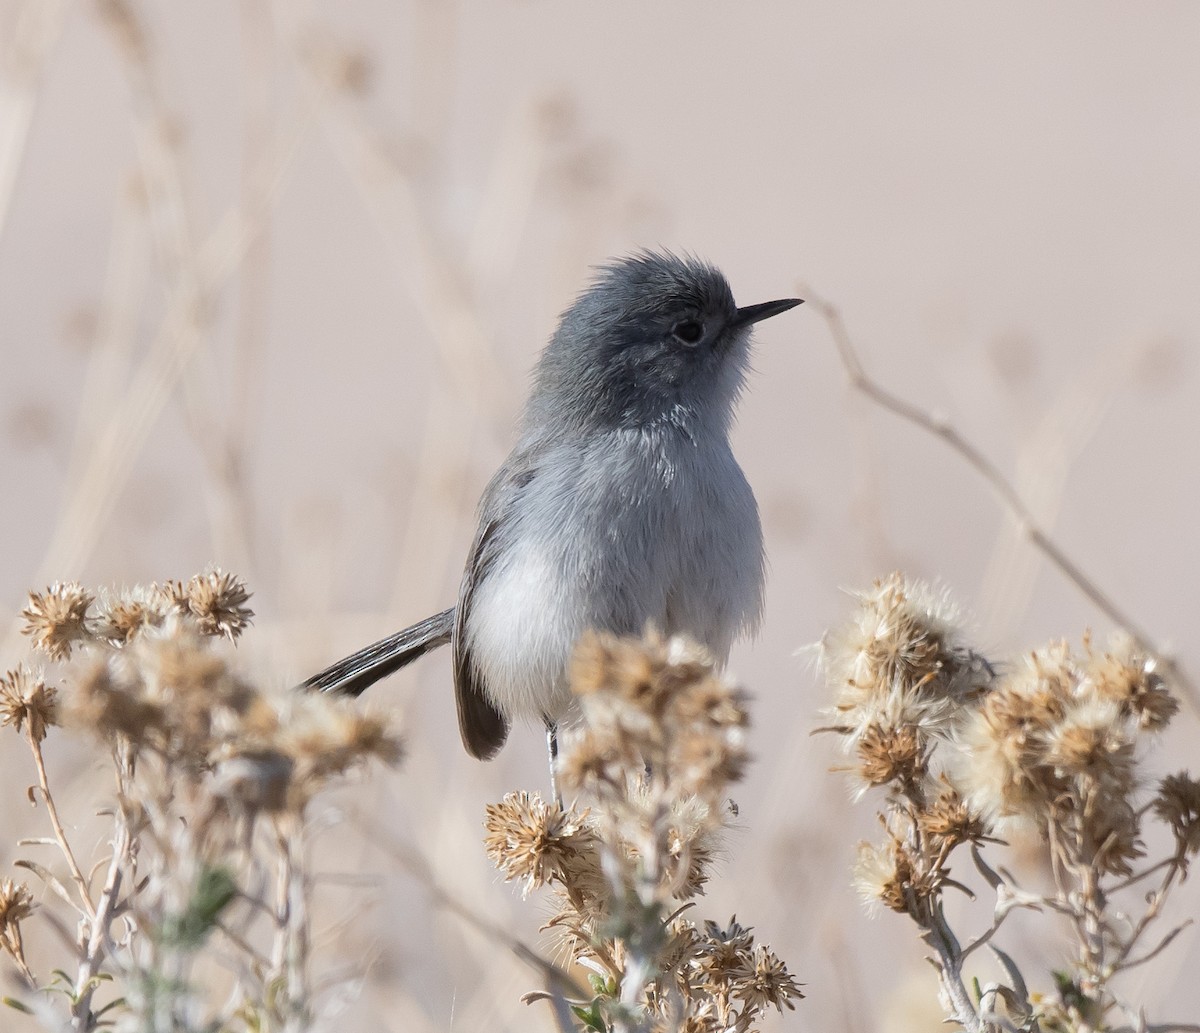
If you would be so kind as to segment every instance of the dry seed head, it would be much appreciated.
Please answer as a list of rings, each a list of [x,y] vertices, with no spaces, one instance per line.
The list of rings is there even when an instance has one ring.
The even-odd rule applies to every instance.
[[[728,783],[741,778],[748,760],[744,734],[748,723],[745,695],[717,676],[712,658],[700,647],[682,638],[664,639],[652,633],[642,640],[590,633],[581,640],[572,663],[572,689],[579,698],[584,721],[565,751],[560,774],[567,789],[582,791],[626,786],[628,774],[649,767],[657,783],[669,785],[676,799],[689,794],[717,797]]]
[[[1070,777],[1086,777],[1115,786],[1125,793],[1133,788],[1133,742],[1123,731],[1119,706],[1111,701],[1081,701],[1068,706],[1060,721],[1046,732],[1043,762],[1055,769],[1056,773]]]
[[[650,1028],[653,1033],[722,1033],[728,1026],[717,1017],[715,1001],[704,1001],[692,1006],[685,1015],[680,1016],[669,1010],[658,1016]]]
[[[794,1000],[804,998],[800,987],[780,958],[765,945],[759,944],[754,947],[750,962],[734,981],[733,993],[735,997],[744,1002],[748,1008],[756,1013],[774,1005],[781,1014],[784,1009],[795,1010]]]
[[[907,685],[916,685],[941,673],[941,663],[946,641],[956,633],[957,615],[944,598],[938,598],[921,582],[910,582],[897,572],[875,582],[871,590],[856,594],[858,609],[851,621],[827,637],[825,645],[828,669],[837,679],[866,690],[876,686],[890,686],[897,681]]]
[[[1180,772],[1166,777],[1160,783],[1157,795],[1154,801],[1154,811],[1159,818],[1170,826],[1180,849],[1187,854],[1194,854],[1200,851],[1200,781],[1194,779],[1186,772]]]
[[[28,724],[28,733],[34,742],[41,742],[46,736],[47,728],[58,724],[60,711],[57,690],[46,685],[42,676],[21,665],[0,678],[0,725],[12,725],[18,733]]]
[[[221,706],[239,710],[248,703],[252,693],[248,686],[234,678],[224,657],[213,651],[195,629],[179,618],[171,617],[161,628],[140,638],[126,655],[133,658],[124,665],[135,669],[141,673],[150,692],[167,701],[205,709]]]
[[[631,710],[651,718],[660,718],[670,703],[673,688],[681,680],[698,673],[684,669],[674,670],[666,642],[652,632],[644,640],[589,631],[580,640],[573,655],[570,674],[571,690],[584,701],[596,696],[618,700]]]
[[[97,637],[117,646],[124,646],[146,629],[161,626],[166,615],[161,594],[152,589],[137,587],[119,593],[114,593],[101,600],[95,633]]]
[[[711,920],[705,921],[703,932],[697,942],[698,965],[711,983],[731,983],[745,968],[754,945],[753,929],[741,926],[733,915],[728,926],[723,927]]]
[[[72,726],[86,730],[104,740],[117,736],[125,737],[134,748],[146,746],[152,741],[160,741],[166,724],[166,713],[163,705],[143,699],[141,682],[130,683],[116,677],[109,663],[99,662],[79,678],[68,697],[67,720]]]
[[[1029,817],[1044,821],[1046,807],[1064,788],[1045,758],[1048,738],[1064,717],[1071,702],[1076,673],[1064,644],[1057,644],[1035,652],[973,711],[960,732],[956,783],[960,785],[970,806],[990,821],[1015,816]]]
[[[292,760],[296,767],[295,788],[305,797],[319,790],[330,777],[342,774],[361,763],[374,759],[390,766],[399,762],[403,754],[402,741],[383,717],[360,710],[351,700],[315,693],[291,694],[278,701],[278,729],[271,746]]]
[[[1130,873],[1129,862],[1141,855],[1139,819],[1131,801],[1137,786],[1135,743],[1138,719],[1133,709],[1111,695],[1098,693],[1086,659],[1080,660],[1061,642],[1034,652],[986,699],[963,729],[956,778],[970,806],[993,823],[1012,818],[1030,821],[1045,836],[1052,825],[1069,833],[1063,840],[1079,861],[1113,873]]]
[[[1141,730],[1158,731],[1166,727],[1179,709],[1179,702],[1171,693],[1156,669],[1156,662],[1139,650],[1128,636],[1115,636],[1106,652],[1098,655],[1092,652],[1089,639],[1084,638],[1089,655],[1083,670],[1086,688],[1101,699],[1116,703],[1124,716],[1132,716]]]
[[[29,917],[33,911],[33,900],[31,892],[25,884],[6,878],[0,881],[0,947],[17,958],[21,957],[20,923]]]
[[[254,614],[245,604],[251,596],[242,579],[214,568],[192,578],[186,587],[188,608],[204,634],[216,636],[220,635],[232,640],[238,637],[251,622]]]
[[[960,643],[959,616],[944,594],[938,594],[924,584],[896,573],[876,582],[870,591],[856,594],[857,608],[850,619],[828,632],[820,646],[820,665],[836,699],[830,713],[834,728],[847,736],[847,748],[852,748],[864,730],[873,724],[888,726],[913,725],[924,735],[945,735],[959,718],[963,703],[978,693],[992,678],[987,664]]]
[[[239,715],[250,705],[256,694],[254,689],[235,675],[225,658],[213,651],[210,643],[187,618],[172,613],[160,628],[148,629],[109,660],[111,678],[108,687],[109,704],[115,702],[112,691],[125,695],[125,704],[118,703],[111,716],[122,721],[142,719],[147,723],[145,729],[120,728],[135,745],[150,745],[159,752],[196,769],[206,767],[225,741],[237,734]]]
[[[504,874],[506,880],[523,882],[522,892],[525,896],[533,889],[554,881],[593,893],[603,882],[598,853],[599,844],[584,814],[564,810],[556,803],[546,803],[536,794],[521,791],[507,794],[501,803],[487,806],[485,846],[488,856]]]
[[[910,896],[919,900],[929,895],[930,889],[918,876],[917,867],[904,845],[894,837],[890,837],[883,847],[866,842],[860,842],[854,867],[853,879],[855,887],[869,911],[881,905],[899,913],[908,913]]]
[[[155,607],[159,609],[166,615],[173,613],[182,616],[190,615],[189,590],[189,584],[170,579],[160,584],[154,583],[149,590]]]
[[[687,900],[703,893],[711,867],[720,847],[720,834],[724,826],[719,816],[715,816],[710,805],[699,798],[691,797],[675,803],[666,839],[666,851],[668,862],[664,867],[665,890],[673,897],[680,900]]]
[[[978,841],[988,836],[988,829],[982,818],[968,806],[956,788],[943,778],[940,792],[931,805],[918,815],[919,824],[924,834],[940,844],[954,846],[964,842]]]
[[[912,726],[886,727],[871,723],[856,742],[859,761],[857,772],[864,782],[864,787],[893,785],[901,789],[915,787],[924,779],[926,772],[925,750],[916,729]]]
[[[45,652],[54,660],[69,658],[73,645],[92,636],[87,613],[94,597],[77,582],[56,582],[43,593],[30,591],[28,604],[21,614],[25,621],[23,633],[30,636],[35,648]]]

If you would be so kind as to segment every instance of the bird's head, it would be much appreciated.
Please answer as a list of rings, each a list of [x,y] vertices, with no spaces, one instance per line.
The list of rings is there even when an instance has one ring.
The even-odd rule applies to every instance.
[[[642,252],[603,266],[592,283],[566,312],[538,364],[528,418],[542,425],[555,419],[584,429],[601,426],[641,427],[677,415],[692,421],[716,419],[721,428],[727,427],[747,366],[751,325],[802,303],[795,298],[738,308],[726,279],[715,267],[701,261],[661,252]]]

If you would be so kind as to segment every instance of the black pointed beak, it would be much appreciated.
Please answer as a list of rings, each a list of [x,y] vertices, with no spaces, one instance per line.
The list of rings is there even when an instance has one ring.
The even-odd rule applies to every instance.
[[[774,316],[791,309],[803,303],[803,299],[792,298],[772,301],[738,308],[732,323],[733,327],[743,327]]]

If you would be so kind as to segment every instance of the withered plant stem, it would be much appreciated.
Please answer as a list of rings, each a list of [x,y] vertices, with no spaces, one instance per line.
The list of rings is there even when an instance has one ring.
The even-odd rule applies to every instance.
[[[82,910],[93,920],[97,914],[91,900],[88,883],[77,862],[61,821],[50,789],[41,746],[34,734],[33,723],[27,725],[26,734],[33,756],[38,775],[40,794],[51,822],[56,840],[71,871],[72,877],[80,897]]]

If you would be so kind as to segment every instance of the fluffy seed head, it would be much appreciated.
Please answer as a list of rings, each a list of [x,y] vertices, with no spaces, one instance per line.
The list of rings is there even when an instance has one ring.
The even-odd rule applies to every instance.
[[[19,732],[27,726],[30,737],[36,742],[41,742],[47,734],[47,728],[58,724],[60,711],[57,690],[46,686],[43,678],[22,665],[0,678],[0,725],[11,725]]]
[[[88,612],[94,597],[77,582],[56,582],[43,593],[30,591],[28,604],[21,615],[25,622],[23,633],[31,637],[34,647],[46,653],[54,660],[68,659],[74,644],[91,636]]]
[[[959,616],[944,594],[939,595],[924,584],[894,573],[855,597],[858,604],[851,618],[829,632],[821,643],[820,664],[835,698],[830,713],[834,730],[841,732],[852,750],[867,728],[912,726],[921,737],[946,735],[959,716],[964,702],[976,695],[992,677],[986,662],[960,644]]]
[[[604,883],[600,870],[597,840],[587,821],[587,815],[564,810],[556,803],[547,803],[535,794],[521,791],[507,794],[501,803],[487,806],[485,849],[489,857],[507,880],[521,882],[523,895],[553,880],[565,885],[578,885],[581,879],[592,890]]]
[[[209,635],[220,635],[232,640],[239,636],[253,619],[253,612],[245,604],[251,596],[242,579],[214,568],[191,578],[186,588],[188,608],[197,621],[202,632]]]
[[[1154,805],[1155,814],[1171,827],[1181,851],[1187,854],[1194,854],[1200,851],[1200,780],[1193,779],[1187,772],[1180,772],[1169,776],[1161,781]]]

